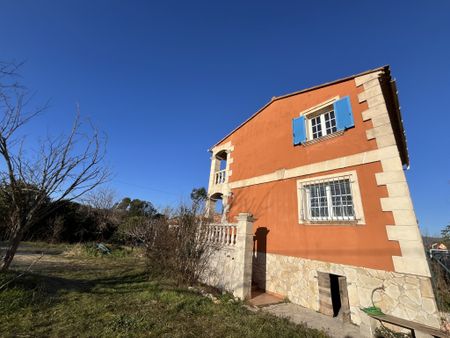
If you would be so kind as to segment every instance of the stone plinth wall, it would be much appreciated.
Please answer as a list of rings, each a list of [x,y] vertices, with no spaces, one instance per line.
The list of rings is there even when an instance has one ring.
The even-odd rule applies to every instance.
[[[237,256],[239,250],[235,247],[227,247],[213,246],[209,249],[213,252],[210,253],[208,265],[202,280],[206,284],[213,286],[225,291],[233,293],[235,286],[235,280],[234,276],[238,273],[239,265],[240,264],[238,254]]]
[[[231,225],[211,225],[214,229],[222,227],[229,227],[235,229],[236,233],[235,238],[228,237],[223,235],[224,231],[212,231],[213,236],[211,239],[210,253],[208,256],[208,262],[207,267],[202,278],[201,278],[204,283],[232,293],[236,297],[243,299],[249,298],[251,291],[252,265],[253,231],[252,231],[253,225],[251,219],[251,215],[242,213],[237,217],[238,223]]]
[[[264,285],[266,291],[286,296],[292,302],[319,312],[319,293],[318,272],[328,273],[346,277],[351,321],[360,326],[362,318],[360,308],[372,306],[371,296],[373,289],[384,286],[384,290],[378,290],[374,292],[374,303],[385,313],[439,328],[440,322],[430,278],[394,272],[390,272],[331,263],[273,254],[266,254],[259,252],[254,256],[253,281],[260,286]]]

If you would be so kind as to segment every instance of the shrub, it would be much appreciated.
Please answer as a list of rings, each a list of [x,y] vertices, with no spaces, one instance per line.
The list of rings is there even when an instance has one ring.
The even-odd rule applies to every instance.
[[[127,228],[122,230],[127,238],[132,238],[135,245],[140,245],[144,246],[148,266],[151,272],[162,275],[169,275],[174,278],[180,283],[192,284],[198,281],[201,275],[204,271],[211,251],[209,244],[204,239],[208,219],[201,215],[195,204],[192,208],[183,206],[173,213],[167,213],[164,217],[150,218],[143,218],[135,219],[127,224]]]

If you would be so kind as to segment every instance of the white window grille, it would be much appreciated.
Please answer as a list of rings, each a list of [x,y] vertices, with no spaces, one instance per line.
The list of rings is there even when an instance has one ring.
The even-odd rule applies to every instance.
[[[302,199],[303,202],[301,215],[304,220],[313,221],[351,221],[356,219],[355,210],[353,201],[351,176],[341,176],[336,178],[321,180],[315,180],[303,182],[300,187],[303,198]]]
[[[330,110],[326,112],[316,116],[309,119],[309,123],[310,135],[311,139],[316,139],[321,137],[327,135],[331,134],[337,131],[336,121],[335,114],[334,110]]]

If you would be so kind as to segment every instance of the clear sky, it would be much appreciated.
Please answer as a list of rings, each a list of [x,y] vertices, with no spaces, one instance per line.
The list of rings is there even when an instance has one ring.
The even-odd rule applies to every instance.
[[[22,72],[23,80],[39,100],[51,99],[51,107],[28,127],[32,136],[66,129],[74,117],[76,101],[80,103],[82,115],[90,117],[99,128],[108,134],[108,161],[115,175],[110,185],[119,195],[146,199],[158,206],[177,203],[187,199],[192,187],[206,186],[209,175],[209,147],[275,96],[305,88],[387,64],[397,81],[412,165],[407,174],[422,232],[433,234],[450,222],[450,110],[448,102],[450,94],[450,1],[257,1],[253,2],[237,1],[70,1],[0,0],[0,60],[27,60]]]

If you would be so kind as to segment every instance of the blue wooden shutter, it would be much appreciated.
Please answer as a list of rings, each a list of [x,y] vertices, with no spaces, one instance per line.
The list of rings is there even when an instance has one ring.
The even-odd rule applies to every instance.
[[[347,129],[354,126],[353,114],[352,112],[349,95],[338,100],[333,103],[336,119],[337,130],[342,130]]]
[[[292,120],[293,128],[293,133],[294,145],[296,145],[306,141],[305,119],[305,117],[303,116],[299,116],[301,117],[295,118]]]

